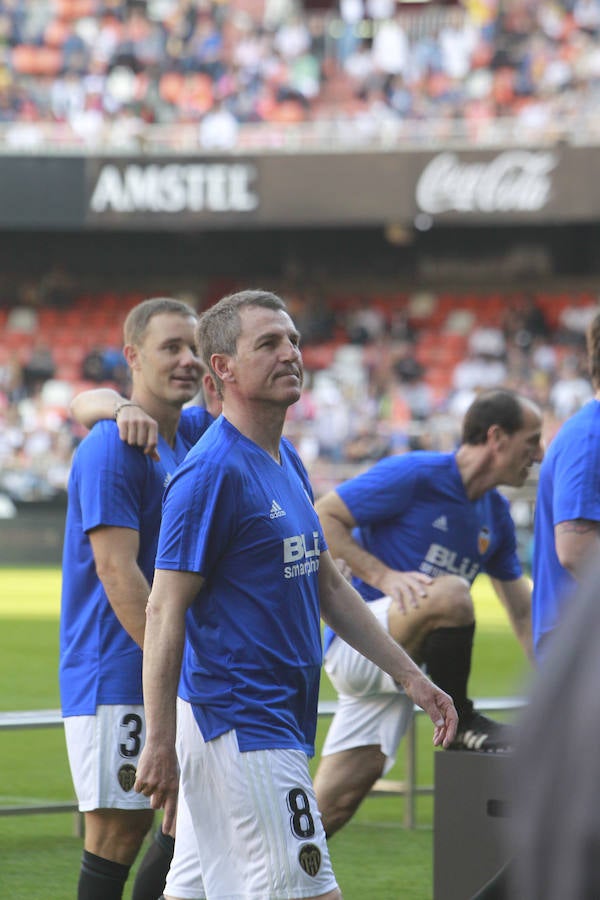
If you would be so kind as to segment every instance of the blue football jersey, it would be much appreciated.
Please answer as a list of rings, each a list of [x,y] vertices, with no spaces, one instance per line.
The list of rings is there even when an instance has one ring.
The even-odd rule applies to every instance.
[[[292,748],[314,753],[319,680],[322,658],[318,580],[320,555],[326,548],[307,475],[293,446],[283,438],[280,446],[281,464],[221,417],[195,446],[170,483],[165,497],[156,568],[198,572],[206,581],[186,615],[186,641],[179,694],[190,703],[205,741],[235,728],[240,751],[271,748]]]
[[[554,529],[558,523],[582,518],[600,523],[600,403],[593,399],[564,423],[550,443],[540,468],[534,525],[533,579],[532,616],[534,647],[538,644],[543,635],[554,629],[560,617],[562,608],[576,588],[577,582],[560,563],[556,551]]]
[[[160,461],[155,463],[139,448],[131,447],[119,439],[116,423],[104,420],[96,424],[74,453],[68,487],[68,503],[63,552],[59,678],[63,716],[94,714],[98,704],[142,703],[141,669],[142,659],[141,650],[119,623],[96,572],[93,553],[88,533],[99,526],[129,527],[139,532],[138,565],[151,585],[158,540],[163,492],[178,464],[213,420],[205,409],[192,407],[183,411],[173,449],[160,437],[158,446]]]
[[[453,453],[418,451],[402,455],[387,457],[362,474],[340,485],[336,490],[358,524],[352,535],[363,548],[392,568],[401,571],[419,571],[432,577],[450,574],[460,575],[471,584],[481,571],[501,580],[512,580],[521,576],[522,570],[517,554],[515,531],[507,500],[494,488],[476,500],[469,500]],[[382,596],[382,592],[357,577],[352,581],[365,600],[371,601]],[[333,637],[331,630],[325,629],[325,647],[329,646]]]

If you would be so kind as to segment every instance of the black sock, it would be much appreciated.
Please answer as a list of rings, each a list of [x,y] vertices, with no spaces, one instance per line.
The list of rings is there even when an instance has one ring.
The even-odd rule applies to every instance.
[[[467,696],[467,686],[471,668],[471,662],[475,623],[469,625],[454,627],[444,627],[433,630],[423,641],[422,656],[427,668],[427,672],[434,683],[453,698],[459,717],[472,712],[472,705]]]
[[[162,895],[174,849],[174,840],[171,836],[164,834],[160,828],[155,834],[154,839],[143,858],[137,873],[133,887],[132,900],[158,900]]]
[[[78,900],[121,900],[125,884],[131,867],[102,858],[85,850],[83,851],[78,890]]]

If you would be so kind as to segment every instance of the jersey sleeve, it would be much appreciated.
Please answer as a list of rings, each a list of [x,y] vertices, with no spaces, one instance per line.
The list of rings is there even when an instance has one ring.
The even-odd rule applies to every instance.
[[[575,454],[572,444],[563,448],[556,458],[553,482],[553,524],[578,519],[586,519],[592,521],[600,521],[600,445],[596,437],[582,434],[580,448]]]
[[[192,464],[184,464],[173,477],[165,493],[156,561],[156,568],[200,573],[207,580],[210,576],[210,570],[221,557],[229,544],[236,528],[236,513],[242,494],[241,484],[233,471],[226,467],[207,462],[195,460]]]
[[[396,456],[383,459],[363,473],[338,486],[336,491],[349,510],[359,526],[379,523],[389,518],[396,517],[409,507],[414,492],[418,483],[420,466],[412,453],[405,456]]]
[[[78,448],[78,472],[82,522],[83,528],[87,532],[96,527],[103,526],[125,527],[139,530],[142,511],[142,496],[147,473],[147,461],[139,448],[131,447],[120,440],[115,422],[100,421]]]

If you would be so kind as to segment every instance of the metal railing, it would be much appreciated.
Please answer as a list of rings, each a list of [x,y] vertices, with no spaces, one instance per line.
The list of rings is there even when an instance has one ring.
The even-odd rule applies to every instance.
[[[124,155],[145,156],[217,156],[279,155],[309,153],[337,153],[419,151],[437,151],[441,149],[484,149],[567,146],[597,146],[600,141],[600,123],[595,111],[581,108],[571,113],[551,117],[543,127],[529,130],[518,119],[509,115],[475,123],[466,120],[430,117],[417,120],[390,117],[382,122],[366,114],[359,119],[341,111],[325,118],[299,122],[265,122],[240,124],[234,144],[210,148],[202,144],[198,124],[182,122],[175,124],[145,124],[133,133],[124,134],[115,123],[107,121],[99,134],[85,138],[67,124],[48,121],[0,123],[0,155],[120,156]]]
[[[370,793],[374,796],[401,796],[405,798],[403,821],[404,827],[411,829],[416,826],[416,798],[420,795],[433,795],[434,785],[418,785],[417,780],[417,734],[416,717],[424,711],[415,705],[412,719],[403,741],[405,757],[405,779],[400,781],[387,778],[378,779]],[[0,731],[22,729],[54,728],[63,726],[63,720],[59,709],[37,710],[5,712],[0,713]],[[29,805],[0,805],[0,816],[72,812],[76,814],[76,833],[81,835],[83,831],[82,818],[75,800]],[[474,701],[475,707],[480,711],[501,712],[515,711],[525,705],[524,697],[498,697],[496,698],[481,698]],[[337,704],[335,700],[321,700],[318,707],[318,717],[331,717],[335,712]]]

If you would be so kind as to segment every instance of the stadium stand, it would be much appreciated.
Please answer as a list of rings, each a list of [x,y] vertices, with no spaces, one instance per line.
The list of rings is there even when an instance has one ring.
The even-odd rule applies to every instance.
[[[599,133],[595,112],[600,71],[597,48],[600,20],[597,3],[589,0],[521,0],[415,5],[373,4],[326,3],[314,10],[314,4],[206,0],[194,4],[170,0],[131,0],[128,4],[95,0],[5,0],[0,5],[0,121],[6,149],[74,146],[151,149],[289,146],[290,141],[321,142],[325,134],[353,144],[463,140],[549,142]]]
[[[270,153],[294,147],[404,148],[449,147],[455,139],[482,147],[594,141],[598,125],[595,105],[600,75],[597,46],[600,18],[597,0],[514,0],[458,3],[326,2],[223,0],[0,0],[0,147],[4,154],[34,160],[39,155],[130,154],[135,161],[147,153]],[[280,285],[303,332],[307,387],[302,403],[289,414],[288,430],[310,468],[317,492],[381,455],[420,446],[453,447],[464,408],[479,387],[501,380],[533,395],[544,407],[550,437],[567,411],[582,400],[583,330],[588,313],[597,305],[597,288],[545,284],[532,290],[459,283],[423,289],[392,287],[375,273],[367,286],[319,283],[306,290]],[[55,496],[64,490],[72,450],[81,436],[67,417],[72,393],[91,384],[110,383],[126,390],[120,347],[122,317],[143,294],[121,286],[83,287],[59,264],[42,276],[28,276],[0,296],[0,491],[15,501]],[[220,284],[213,280],[196,299],[200,306],[221,295]],[[462,168],[462,179],[471,180],[480,163]],[[188,210],[184,229],[196,226]],[[546,190],[559,194],[559,179]],[[229,278],[226,290],[244,281]],[[202,223],[211,228],[210,209]]]
[[[318,492],[328,489],[333,481],[382,456],[416,447],[451,448],[457,440],[463,412],[478,389],[501,381],[531,396],[544,407],[549,440],[561,421],[587,399],[583,334],[587,320],[597,308],[597,297],[589,291],[534,294],[466,292],[447,293],[383,293],[380,285],[377,293],[324,293],[326,310],[316,319],[302,296],[290,294],[291,309],[304,333],[304,358],[308,376],[305,397],[290,413],[287,429],[309,466]],[[104,291],[79,293],[67,305],[50,307],[20,304],[0,309],[3,338],[0,344],[0,489],[14,500],[39,500],[64,491],[72,451],[82,434],[67,417],[72,394],[91,385],[108,384],[127,391],[126,371],[120,351],[122,322],[129,308],[141,299],[139,292]],[[221,285],[208,286],[206,304]]]

